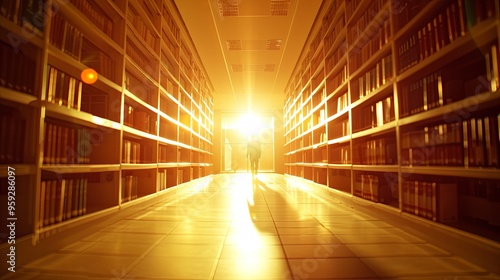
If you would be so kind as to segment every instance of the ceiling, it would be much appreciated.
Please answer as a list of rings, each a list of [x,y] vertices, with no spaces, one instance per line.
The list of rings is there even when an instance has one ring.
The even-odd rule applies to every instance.
[[[174,0],[214,88],[215,107],[221,107],[220,103],[225,103],[229,106],[240,105],[253,98],[255,102],[263,102],[273,100],[280,100],[281,109],[285,89],[322,2],[321,0]]]

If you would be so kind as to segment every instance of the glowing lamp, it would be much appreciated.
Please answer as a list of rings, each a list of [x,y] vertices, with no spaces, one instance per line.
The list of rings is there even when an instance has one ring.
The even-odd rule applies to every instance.
[[[84,83],[88,84],[92,84],[96,82],[98,78],[98,74],[97,73],[94,69],[90,68],[86,69],[81,72],[81,79]]]

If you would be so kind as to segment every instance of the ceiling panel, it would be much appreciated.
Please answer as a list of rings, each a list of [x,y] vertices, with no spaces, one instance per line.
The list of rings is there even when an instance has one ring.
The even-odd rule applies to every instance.
[[[284,95],[285,88],[322,2],[322,0],[174,0],[200,56],[202,62],[215,89],[215,101],[218,95],[232,97],[234,103],[247,102],[248,96],[253,94],[261,96],[272,95]],[[245,98],[238,98],[244,94]]]

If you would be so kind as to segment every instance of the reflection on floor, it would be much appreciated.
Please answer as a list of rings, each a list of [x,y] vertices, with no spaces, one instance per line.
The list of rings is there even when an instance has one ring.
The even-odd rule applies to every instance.
[[[372,216],[354,210],[343,203],[325,199],[322,195],[299,181],[278,174],[260,174],[253,181],[250,174],[225,174],[212,176],[184,185],[187,193],[177,201],[160,203],[152,206],[61,250],[29,264],[10,275],[9,279],[173,279],[417,279],[500,279],[482,268]]]

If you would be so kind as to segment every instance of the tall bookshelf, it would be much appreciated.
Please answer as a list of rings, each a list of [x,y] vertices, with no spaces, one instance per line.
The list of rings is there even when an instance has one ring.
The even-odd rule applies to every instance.
[[[397,211],[433,222],[445,224],[496,239],[500,230],[500,221],[497,214],[500,209],[500,141],[499,46],[500,28],[498,1],[447,0],[443,1],[331,0],[324,2],[286,88],[284,112],[285,118],[285,168],[287,174],[300,177],[359,198],[390,206]]]
[[[13,0],[0,3],[0,50],[2,65],[0,72],[0,127],[1,197],[7,206],[7,167],[15,167],[16,193],[16,216],[19,222],[16,230],[17,238],[32,236],[35,242],[76,223],[110,210],[133,205],[132,201],[144,201],[180,184],[212,174],[214,117],[212,87],[183,22],[172,0],[105,0],[35,1]],[[81,81],[80,72],[87,68],[94,68],[99,75],[97,82],[90,85]]]

